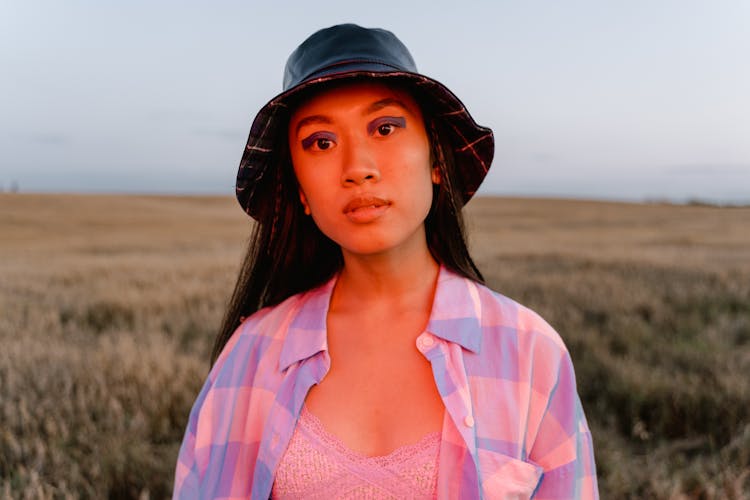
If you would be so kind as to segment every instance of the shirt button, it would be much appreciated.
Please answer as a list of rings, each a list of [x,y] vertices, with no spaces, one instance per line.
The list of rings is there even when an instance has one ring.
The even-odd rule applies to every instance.
[[[471,415],[467,415],[464,420],[465,425],[470,428],[473,427],[475,422],[474,419]]]
[[[420,343],[423,348],[428,348],[433,346],[434,344],[434,340],[432,337],[428,336],[425,335],[420,338]]]

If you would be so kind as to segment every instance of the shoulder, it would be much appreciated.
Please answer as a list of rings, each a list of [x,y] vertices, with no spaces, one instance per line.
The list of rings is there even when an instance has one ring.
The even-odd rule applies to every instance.
[[[478,353],[465,353],[466,370],[470,380],[478,390],[477,394],[485,402],[488,394],[503,397],[506,404],[511,405],[510,401],[515,401],[518,408],[524,409],[536,423],[542,418],[548,403],[555,393],[568,395],[566,404],[573,405],[576,392],[575,376],[571,359],[567,348],[558,332],[536,312],[512,299],[485,286],[475,283],[481,310],[480,322],[481,347]],[[506,394],[513,394],[509,399]]]
[[[561,337],[555,329],[536,312],[512,299],[481,284],[466,279],[466,287],[470,295],[474,295],[473,303],[478,304],[476,313],[478,318],[479,349],[477,353],[466,353],[467,369],[471,375],[479,375],[493,379],[510,380],[527,383],[541,392],[550,392],[554,386],[560,371],[571,364],[569,353]]]
[[[217,377],[222,371],[238,373],[233,367],[239,364],[245,367],[245,371],[254,369],[264,357],[267,361],[275,353],[277,358],[290,324],[308,298],[315,290],[296,294],[275,305],[266,307],[243,319],[225,346],[215,363],[209,375],[209,380]]]
[[[568,351],[561,337],[555,329],[537,312],[498,292],[483,284],[474,284],[477,288],[481,306],[481,324],[484,331],[490,334],[502,331],[511,332],[523,339],[547,342],[553,345],[561,351]]]
[[[268,306],[243,319],[227,346],[231,348],[231,341],[240,342],[244,339],[252,338],[256,339],[265,338],[278,338],[282,333],[282,327],[299,308],[307,292],[303,292],[292,296],[280,303],[272,306]]]
[[[200,470],[199,478],[191,481],[208,481],[222,477],[219,469],[225,458],[234,456],[240,451],[251,471],[257,455],[257,445],[266,426],[266,421],[284,377],[283,371],[279,369],[279,357],[288,326],[299,309],[305,303],[308,293],[302,293],[291,297],[277,305],[262,309],[242,321],[214,364],[192,408],[185,439],[180,453],[176,484],[184,484],[187,475]],[[192,483],[192,487],[201,488],[214,486]]]
[[[485,285],[446,269],[442,269],[437,285],[429,327],[444,339],[456,341],[471,351],[486,351],[485,347],[496,350],[501,348],[505,354],[514,350],[527,350],[538,345],[543,345],[560,354],[567,352],[564,343],[558,334],[539,314],[508,297],[491,289]]]

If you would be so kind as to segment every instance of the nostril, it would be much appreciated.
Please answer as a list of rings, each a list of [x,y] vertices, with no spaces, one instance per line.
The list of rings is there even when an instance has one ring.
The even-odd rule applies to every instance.
[[[341,182],[345,185],[354,186],[358,186],[368,182],[378,182],[380,177],[377,169],[373,167],[357,165],[350,168],[346,168],[344,172],[342,172]]]

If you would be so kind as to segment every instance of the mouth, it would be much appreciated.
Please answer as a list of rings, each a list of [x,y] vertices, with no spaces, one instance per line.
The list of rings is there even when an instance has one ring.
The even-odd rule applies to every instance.
[[[365,223],[373,221],[383,215],[391,205],[390,201],[378,197],[370,196],[364,196],[351,199],[343,208],[343,213],[352,221],[358,223]]]

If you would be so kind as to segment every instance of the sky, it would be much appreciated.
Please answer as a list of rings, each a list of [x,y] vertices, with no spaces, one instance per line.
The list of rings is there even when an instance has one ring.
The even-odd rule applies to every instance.
[[[657,201],[703,200],[724,203],[750,203],[750,2],[743,0],[600,0],[544,1],[540,0],[367,2],[341,1],[78,1],[0,0],[0,188],[22,191],[233,194],[236,171],[253,116],[280,90],[285,60],[298,44],[317,29],[344,22],[390,29],[408,46],[421,72],[444,83],[460,97],[478,123],[494,129],[497,155],[479,194]]]

